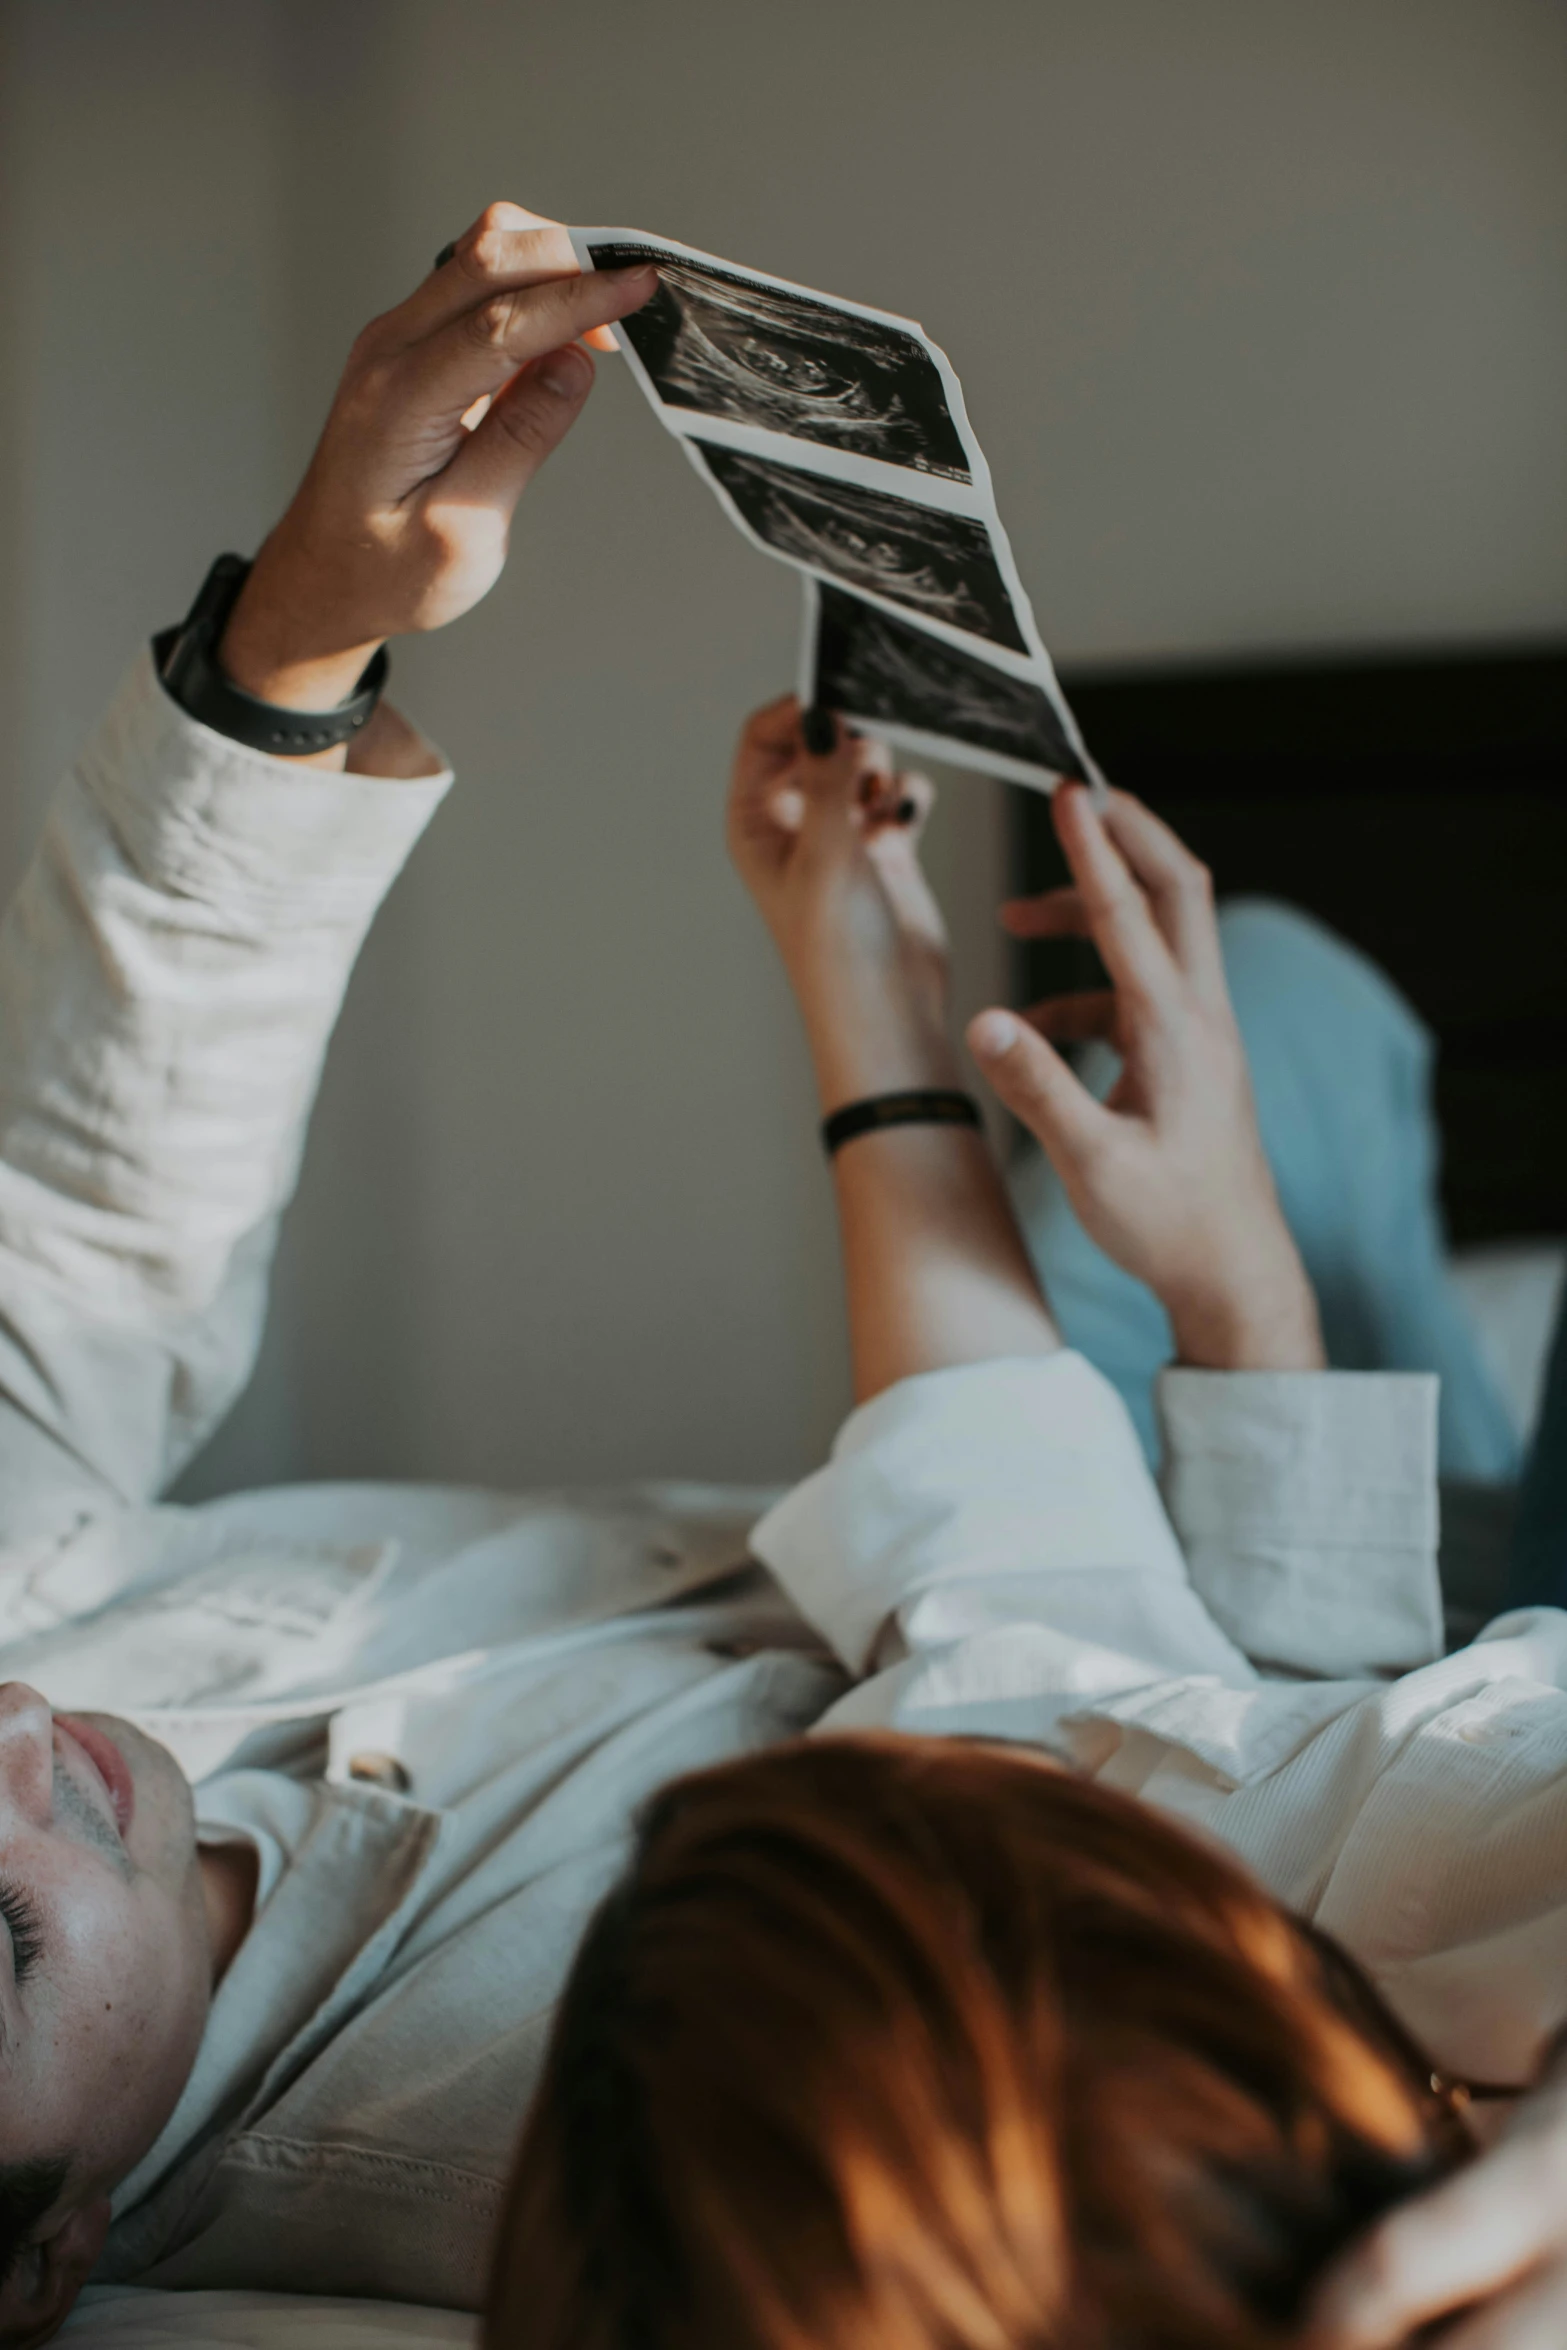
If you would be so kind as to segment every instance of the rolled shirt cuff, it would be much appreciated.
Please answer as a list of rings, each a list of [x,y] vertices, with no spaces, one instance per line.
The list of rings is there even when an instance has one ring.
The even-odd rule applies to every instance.
[[[1007,1359],[910,1377],[851,1414],[837,1438],[829,1464],[794,1489],[754,1528],[751,1546],[852,1671],[867,1670],[884,1627],[907,1601],[929,1588],[1054,1571],[1127,1567],[1186,1583],[1179,1551],[1120,1396],[1080,1355],[1066,1349],[1047,1357]]]
[[[1270,1668],[1337,1678],[1412,1670],[1443,1654],[1443,1624],[1437,1564],[1437,1377],[1428,1374],[1381,1372],[1215,1372],[1170,1368],[1159,1376],[1157,1399],[1165,1446],[1164,1497],[1196,1590],[1217,1622],[1248,1655]]]
[[[191,718],[165,693],[144,647],[76,763],[77,784],[97,800],[132,866],[147,883],[275,927],[367,920],[451,785],[451,772],[439,753],[394,715],[396,775],[316,769],[238,744]]]

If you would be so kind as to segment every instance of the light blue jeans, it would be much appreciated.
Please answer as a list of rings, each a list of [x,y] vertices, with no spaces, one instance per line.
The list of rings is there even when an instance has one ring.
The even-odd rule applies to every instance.
[[[1226,973],[1249,1060],[1262,1136],[1286,1216],[1318,1298],[1329,1361],[1337,1368],[1436,1371],[1440,1376],[1440,1469],[1445,1477],[1505,1482],[1519,1475],[1519,1443],[1447,1271],[1437,1191],[1438,1145],[1431,1105],[1432,1037],[1375,965],[1310,918],[1278,903],[1237,899],[1221,909],[1219,923]],[[1114,1265],[1083,1232],[1044,1156],[1032,1145],[1015,1170],[1013,1190],[1020,1218],[1063,1335],[1107,1375],[1123,1394],[1151,1462],[1158,1456],[1152,1382],[1173,1351],[1169,1323],[1151,1292]],[[1097,1094],[1108,1091],[1118,1064],[1107,1047],[1093,1046],[1079,1072]]]

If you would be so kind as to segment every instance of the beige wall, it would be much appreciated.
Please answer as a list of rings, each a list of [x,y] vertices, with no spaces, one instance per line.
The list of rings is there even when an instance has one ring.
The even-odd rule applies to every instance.
[[[13,0],[0,14],[0,770],[11,865],[51,776],[139,636],[177,611],[217,546],[252,544],[307,448],[345,341],[494,193],[572,218],[646,226],[923,318],[957,362],[1047,639],[1062,656],[1514,636],[1567,625],[1566,16],[1546,0],[790,0],[490,4],[454,0]],[[207,1476],[372,1473],[531,1482],[628,1474],[788,1475],[821,1449],[844,1392],[830,1225],[790,1008],[718,847],[722,769],[737,715],[792,673],[795,588],[737,541],[610,360],[583,428],[529,499],[512,572],[462,630],[399,654],[399,692],[457,758],[463,782],[372,940],[330,1065],[263,1372]],[[951,779],[935,858],[955,909],[964,997],[994,984],[1001,795]]]

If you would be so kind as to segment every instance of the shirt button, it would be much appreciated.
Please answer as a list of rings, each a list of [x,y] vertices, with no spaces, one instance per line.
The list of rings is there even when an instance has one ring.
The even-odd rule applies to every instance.
[[[348,1775],[353,1780],[378,1786],[389,1791],[405,1794],[411,1789],[411,1778],[404,1765],[392,1754],[366,1749],[351,1756],[348,1765]]]

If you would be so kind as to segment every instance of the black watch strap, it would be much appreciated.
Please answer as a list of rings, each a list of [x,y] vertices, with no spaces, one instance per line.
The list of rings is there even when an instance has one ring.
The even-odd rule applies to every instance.
[[[252,566],[250,560],[228,552],[214,561],[185,620],[153,638],[153,656],[164,688],[186,713],[215,731],[251,748],[281,756],[298,756],[343,744],[361,730],[374,712],[389,674],[389,658],[383,645],[358,679],[352,698],[324,713],[289,710],[260,700],[228,679],[217,664],[214,652]]]

